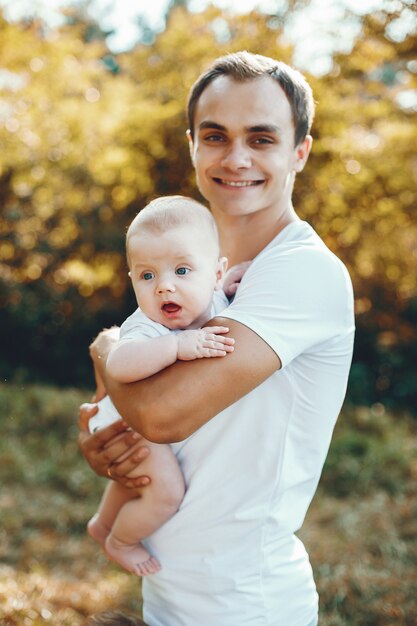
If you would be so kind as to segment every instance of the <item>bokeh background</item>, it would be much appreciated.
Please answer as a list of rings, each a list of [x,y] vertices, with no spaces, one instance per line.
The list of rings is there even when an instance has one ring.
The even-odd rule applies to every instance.
[[[94,385],[86,347],[102,327],[120,323],[136,306],[127,276],[124,248],[125,229],[136,213],[154,196],[179,192],[198,197],[186,141],[185,103],[190,86],[214,56],[243,49],[277,58],[301,68],[311,83],[317,103],[313,152],[295,187],[294,202],[300,216],[310,222],[348,267],[354,283],[357,326],[355,351],[345,408],[325,469],[322,485],[303,530],[316,569],[323,600],[323,625],[417,624],[415,560],[417,556],[415,515],[417,368],[417,16],[412,0],[271,0],[260,2],[161,0],[150,3],[103,0],[49,3],[0,0],[0,417],[4,434],[0,450],[0,471],[2,480],[0,550],[5,569],[0,570],[0,620],[9,625],[81,624],[84,616],[106,604],[138,609],[136,584],[102,558],[84,536],[84,523],[93,510],[103,483],[89,474],[75,448],[77,403],[87,399]]]

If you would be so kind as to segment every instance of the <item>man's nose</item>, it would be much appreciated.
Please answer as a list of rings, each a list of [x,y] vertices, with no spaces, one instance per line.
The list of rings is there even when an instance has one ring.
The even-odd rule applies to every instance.
[[[245,144],[239,141],[235,141],[230,144],[227,148],[221,162],[221,166],[225,168],[236,170],[241,169],[246,169],[251,167],[252,162],[249,147]]]

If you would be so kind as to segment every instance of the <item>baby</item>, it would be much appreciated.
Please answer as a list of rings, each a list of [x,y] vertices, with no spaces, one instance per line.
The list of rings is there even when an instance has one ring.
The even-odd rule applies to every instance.
[[[191,360],[199,358],[224,357],[234,349],[234,340],[226,335],[228,327],[204,327],[205,323],[226,308],[228,303],[225,293],[232,295],[245,268],[233,271],[222,289],[228,260],[220,255],[217,229],[210,211],[196,201],[180,196],[170,196],[154,200],[135,217],[127,232],[126,244],[129,272],[139,308],[121,325],[119,341],[111,351],[106,364],[108,374],[121,383],[133,382],[150,376],[179,360]],[[130,476],[147,475],[153,479],[149,486],[132,490],[112,481],[107,485],[98,510],[88,525],[89,534],[101,544],[109,557],[137,576],[145,576],[161,569],[158,560],[149,554],[141,540],[153,533],[177,511],[185,492],[184,480],[171,446],[146,442],[152,452]],[[99,412],[90,419],[89,426],[91,432],[121,418],[107,395],[99,404]]]

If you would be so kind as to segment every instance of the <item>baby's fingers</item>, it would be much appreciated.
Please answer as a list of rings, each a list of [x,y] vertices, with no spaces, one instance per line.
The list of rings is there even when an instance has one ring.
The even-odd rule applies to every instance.
[[[208,343],[204,344],[208,346],[211,344],[209,343],[214,343],[231,346],[234,345],[235,341],[232,337],[219,336],[211,333],[207,333],[205,336],[205,341]]]
[[[201,356],[205,358],[218,357],[222,357],[226,356],[227,353],[225,349],[221,349],[209,348],[207,347],[202,349]]]
[[[228,344],[226,344],[216,340],[206,340],[203,348],[204,352],[204,356],[208,357],[212,357],[225,356],[229,352],[233,352],[235,346]]]
[[[240,283],[238,280],[237,282],[231,283],[227,288],[227,296],[230,297],[236,294],[237,290],[240,285]]]
[[[207,333],[219,334],[223,334],[229,332],[229,328],[228,327],[218,326],[213,326],[211,327],[203,327],[205,328],[201,329]]]
[[[222,342],[221,343],[225,346],[233,346],[235,343],[235,339],[231,337],[216,337],[216,341]]]

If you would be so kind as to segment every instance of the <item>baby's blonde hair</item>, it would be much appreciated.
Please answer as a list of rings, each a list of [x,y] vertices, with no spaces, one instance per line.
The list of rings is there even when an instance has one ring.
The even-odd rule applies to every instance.
[[[140,232],[146,231],[156,233],[163,233],[168,231],[185,225],[190,226],[194,226],[202,230],[209,240],[211,240],[216,251],[217,256],[219,256],[219,238],[216,223],[210,211],[205,206],[191,198],[179,195],[160,197],[152,201],[141,210],[132,221],[127,231],[126,238],[126,245],[128,257],[129,257],[129,242],[131,237]]]

